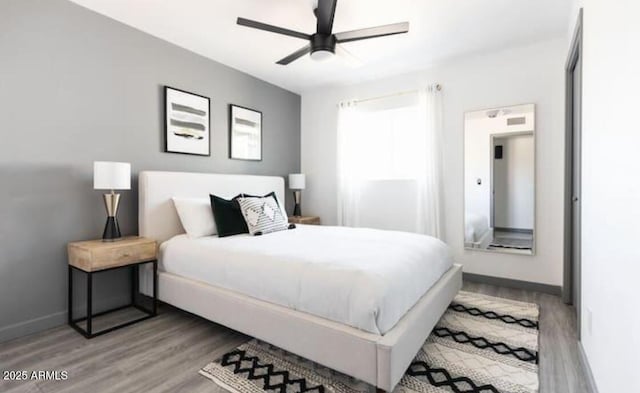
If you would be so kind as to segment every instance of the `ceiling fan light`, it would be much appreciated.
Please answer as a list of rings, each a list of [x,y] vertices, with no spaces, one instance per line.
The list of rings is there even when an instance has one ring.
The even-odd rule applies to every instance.
[[[328,50],[319,49],[311,53],[311,58],[316,61],[324,61],[329,59],[333,57],[334,53]]]

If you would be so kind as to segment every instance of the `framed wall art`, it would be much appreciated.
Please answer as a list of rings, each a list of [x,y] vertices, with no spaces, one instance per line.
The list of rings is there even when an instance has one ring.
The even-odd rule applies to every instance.
[[[165,86],[165,152],[210,156],[211,147],[210,138],[210,98],[167,86]]]
[[[234,159],[258,161],[262,160],[262,113],[255,110],[231,104],[230,107],[230,133],[229,137],[230,145],[230,158]]]

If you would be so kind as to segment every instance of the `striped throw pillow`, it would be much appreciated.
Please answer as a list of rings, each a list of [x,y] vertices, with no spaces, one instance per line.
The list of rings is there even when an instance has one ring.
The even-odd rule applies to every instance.
[[[275,198],[271,196],[265,197],[250,197],[238,198],[237,200],[248,228],[251,235],[259,235],[288,229],[289,225],[287,220],[284,216]]]

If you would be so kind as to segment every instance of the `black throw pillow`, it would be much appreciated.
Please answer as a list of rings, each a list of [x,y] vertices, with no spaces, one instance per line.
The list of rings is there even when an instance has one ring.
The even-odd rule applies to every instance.
[[[246,233],[250,233],[243,216],[239,205],[237,201],[243,195],[239,194],[231,200],[227,200],[214,195],[210,195],[211,205],[219,237],[223,237]]]

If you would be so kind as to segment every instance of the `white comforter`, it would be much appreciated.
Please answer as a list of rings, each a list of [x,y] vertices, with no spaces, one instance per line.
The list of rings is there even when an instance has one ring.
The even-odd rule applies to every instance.
[[[466,213],[465,222],[465,242],[471,243],[480,241],[482,237],[489,229],[489,225],[487,217],[478,214],[470,213]]]
[[[248,295],[263,300],[319,316],[377,334],[383,334],[391,329],[400,319],[452,265],[452,259],[445,244],[437,239],[422,235],[401,232],[356,228],[298,225],[297,229],[258,236],[240,235],[223,238],[213,237],[190,239],[185,235],[179,235],[161,244],[160,269],[165,271]]]

